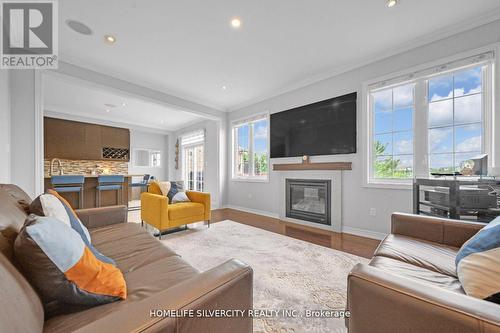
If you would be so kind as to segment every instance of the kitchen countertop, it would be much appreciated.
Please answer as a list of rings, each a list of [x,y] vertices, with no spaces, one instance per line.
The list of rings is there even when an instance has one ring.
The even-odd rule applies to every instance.
[[[143,174],[124,174],[123,176],[127,178],[134,177],[142,177],[145,175]],[[96,175],[86,174],[83,176],[86,178],[96,178],[100,175]],[[52,177],[50,176],[45,175],[44,177],[45,179],[49,179]],[[65,174],[62,176],[71,176],[74,174]],[[108,174],[111,175],[120,175],[118,174]]]

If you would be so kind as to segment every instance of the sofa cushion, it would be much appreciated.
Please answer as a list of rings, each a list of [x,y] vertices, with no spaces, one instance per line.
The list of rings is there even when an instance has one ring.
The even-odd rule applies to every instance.
[[[79,233],[82,238],[87,244],[91,244],[91,238],[88,230],[83,224],[78,217],[76,213],[68,201],[57,192],[49,188],[48,193],[53,195],[62,203],[69,218],[69,221],[72,228]]]
[[[41,333],[43,328],[44,313],[41,301],[39,297],[33,288],[25,278],[10,261],[4,255],[0,253],[0,279],[1,283],[0,292],[0,332],[26,332]]]
[[[160,189],[161,192],[163,196],[167,196],[171,188],[171,182],[167,181],[163,181],[165,182],[156,182],[156,183]]]
[[[22,227],[29,211],[29,207],[31,200],[27,194],[18,187],[14,185],[4,184],[0,184],[0,252],[5,255],[7,259],[13,261],[13,245],[16,237],[19,231]]]
[[[500,304],[500,217],[498,217],[481,230],[461,247],[456,257],[456,261],[458,276],[467,294],[474,297],[494,302]]]
[[[423,267],[414,265],[390,258],[379,256],[375,256],[370,262],[370,266],[376,267],[387,271],[392,274],[396,274],[413,279],[419,280],[429,284],[463,294],[464,292],[458,279],[453,277],[429,270]]]
[[[79,234],[70,227],[53,218],[30,215],[16,239],[14,247],[16,258],[29,280],[40,293],[47,316],[66,310],[66,305],[91,306],[103,304],[126,298],[127,292],[125,281],[121,272],[112,265],[101,261],[96,258],[85,244]]]
[[[139,302],[190,278],[200,273],[171,250],[153,237],[136,223],[125,223],[118,225],[90,230],[96,245],[104,252],[110,255],[117,263],[119,267],[126,267],[130,270],[123,273],[127,282],[128,297],[124,301],[107,304],[75,313],[55,317],[45,322],[44,332],[69,332],[85,326],[100,318],[106,317],[111,313],[117,311],[126,311],[131,304]],[[113,242],[116,236],[117,243],[108,246],[107,243]],[[107,253],[105,249],[112,252]],[[149,311],[149,308],[144,310]]]
[[[153,181],[149,184],[148,188],[148,192],[153,194],[162,195],[163,195],[158,183],[158,181]]]
[[[176,220],[188,217],[195,216],[204,215],[204,205],[200,203],[192,202],[180,202],[182,203],[177,203],[169,205],[168,210],[169,220]]]
[[[172,203],[186,202],[190,202],[190,200],[186,193],[184,192],[177,192],[173,197],[172,199]]]
[[[69,226],[70,226],[70,219],[68,214],[62,202],[54,195],[50,193],[42,194],[35,198],[31,203],[29,209],[30,209],[30,213],[38,216],[42,216],[51,217],[56,219],[60,221]]]
[[[60,194],[53,190],[49,189],[47,194],[43,194],[37,197],[30,205],[30,213],[39,216],[44,216],[56,218],[56,219],[61,221],[59,217],[64,216],[64,222],[79,234],[85,244],[89,249],[100,261],[115,265],[113,260],[99,252],[91,243],[91,237],[88,229],[84,226],[71,206]],[[53,212],[59,210],[59,206],[62,208],[63,212]]]
[[[171,184],[170,189],[167,195],[168,199],[169,199],[169,203],[174,203],[173,200],[174,197],[179,191],[178,187],[176,182],[171,182]]]
[[[151,263],[155,263],[162,259],[172,256],[177,256],[175,252],[164,246],[136,223],[120,223],[90,230],[94,246],[104,254],[112,258],[120,269],[124,274],[138,269]]]
[[[456,248],[443,245],[437,243],[427,242],[409,237],[393,234],[389,234],[384,240],[376,251],[375,256],[387,257],[421,267],[446,275],[456,278],[455,258],[459,248]]]

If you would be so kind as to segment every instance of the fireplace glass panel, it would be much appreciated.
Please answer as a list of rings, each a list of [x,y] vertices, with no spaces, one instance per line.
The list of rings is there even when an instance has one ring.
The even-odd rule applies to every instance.
[[[325,189],[315,188],[300,185],[298,186],[293,186],[291,190],[291,202],[292,210],[321,214],[325,214],[326,210],[326,193]]]
[[[324,224],[330,224],[330,194],[331,180],[308,180],[286,179],[286,201],[287,206],[286,213],[288,217]]]

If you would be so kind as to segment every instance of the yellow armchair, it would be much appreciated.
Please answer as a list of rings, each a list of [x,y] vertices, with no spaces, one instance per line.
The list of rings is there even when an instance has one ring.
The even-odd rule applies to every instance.
[[[142,223],[146,223],[158,229],[160,233],[160,239],[162,232],[168,229],[201,221],[207,221],[209,228],[211,215],[210,202],[210,194],[202,192],[186,191],[186,194],[192,202],[183,202],[170,204],[168,197],[162,195],[158,185],[152,182],[148,188],[148,192],[141,193],[141,217]]]

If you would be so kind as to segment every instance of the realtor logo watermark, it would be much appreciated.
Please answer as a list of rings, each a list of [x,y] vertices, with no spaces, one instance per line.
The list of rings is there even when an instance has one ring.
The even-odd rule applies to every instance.
[[[15,69],[56,69],[58,65],[58,27],[57,23],[58,19],[57,4],[57,0],[51,0],[39,1],[35,0],[29,1],[10,1],[0,0],[1,8],[0,12],[1,32],[1,50],[0,54],[1,58],[0,65],[1,68]]]

